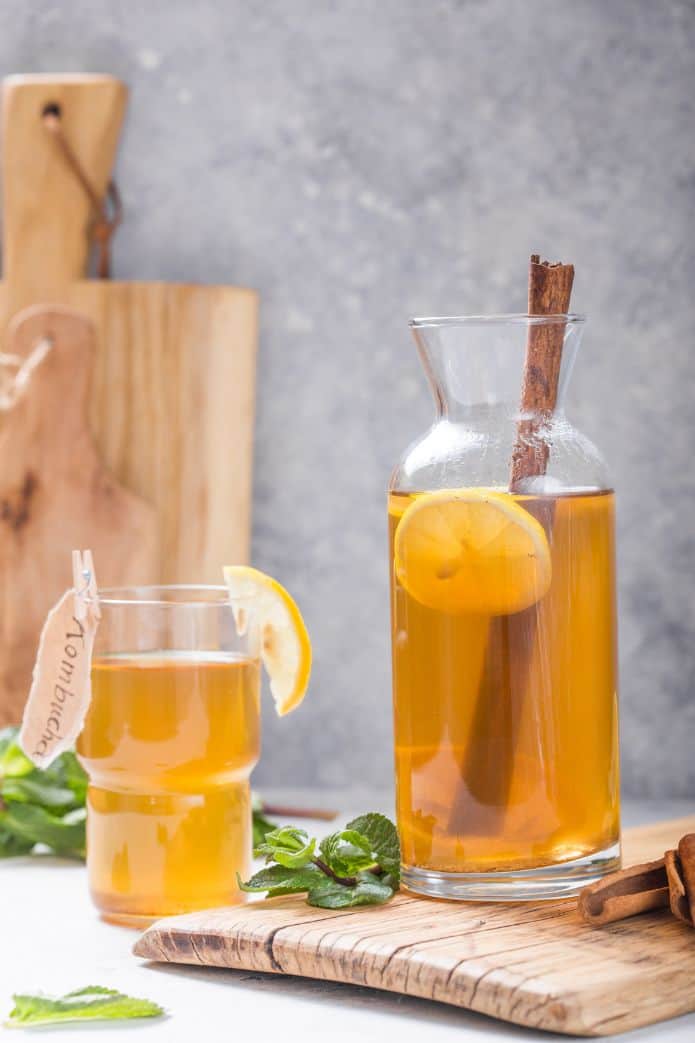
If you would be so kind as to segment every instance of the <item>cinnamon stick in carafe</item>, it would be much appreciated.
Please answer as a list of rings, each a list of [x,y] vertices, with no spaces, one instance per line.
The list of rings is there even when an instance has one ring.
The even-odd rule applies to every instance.
[[[468,746],[461,766],[461,786],[453,801],[449,827],[452,832],[477,831],[477,818],[484,833],[489,827],[495,810],[502,820],[509,798],[520,726],[522,720],[531,657],[536,641],[542,640],[537,605],[512,615],[493,617],[490,622],[486,653]],[[573,265],[541,261],[540,255],[531,255],[529,269],[528,316],[558,316],[558,322],[529,324],[516,437],[510,464],[509,493],[527,494],[531,487],[530,480],[546,474],[550,451],[548,428],[556,407],[566,325],[561,317],[568,313],[574,274]],[[543,526],[550,543],[554,516],[553,500],[530,499],[523,505]],[[474,813],[471,797],[482,811],[480,817]]]
[[[517,440],[513,450],[509,486],[510,492],[525,492],[527,479],[546,474],[550,447],[542,429],[552,416],[556,407],[566,323],[560,321],[552,324],[530,324],[528,331],[527,348],[524,367],[519,420],[517,426]],[[564,315],[568,312],[574,276],[574,266],[540,260],[540,255],[531,255],[529,269],[528,315],[533,316]]]

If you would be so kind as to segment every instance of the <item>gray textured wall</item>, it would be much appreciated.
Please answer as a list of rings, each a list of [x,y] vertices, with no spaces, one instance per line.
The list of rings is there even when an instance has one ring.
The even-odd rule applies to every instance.
[[[532,250],[574,261],[578,271],[573,304],[592,318],[574,385],[575,416],[611,459],[620,497],[623,782],[631,793],[695,795],[694,609],[695,399],[694,93],[695,7],[692,0],[314,0],[61,0],[4,0],[0,12],[1,71],[111,71],[132,84],[132,104],[118,169],[129,219],[117,242],[117,276],[235,282],[259,287],[263,297],[255,494],[254,561],[283,580],[298,596],[314,638],[316,662],[311,697],[294,717],[278,723],[268,711],[259,784],[385,783],[390,777],[390,717],[384,491],[390,468],[404,445],[429,421],[430,407],[405,324],[410,314],[523,309],[526,257]]]

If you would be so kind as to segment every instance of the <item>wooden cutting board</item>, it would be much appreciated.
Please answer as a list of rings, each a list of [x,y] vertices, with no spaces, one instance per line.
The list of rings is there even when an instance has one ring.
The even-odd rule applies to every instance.
[[[87,418],[88,394],[95,354],[95,330],[87,318],[60,308],[38,306],[24,310],[13,324],[9,336],[10,353],[19,365],[32,358],[36,367],[0,426],[0,518],[5,528],[0,545],[0,597],[3,605],[0,656],[0,682],[8,691],[21,691],[35,659],[36,621],[45,615],[45,604],[57,601],[68,584],[55,565],[55,542],[66,529],[75,548],[87,546],[104,566],[103,581],[107,585],[117,579],[134,582],[153,569],[156,543],[156,520],[153,508],[117,482],[96,451]]]
[[[92,215],[89,201],[42,119],[47,107],[58,108],[63,131],[98,196],[103,196],[110,177],[127,99],[126,86],[110,76],[32,76],[14,76],[4,81],[2,114],[3,246],[3,281],[0,285],[0,335],[4,352],[10,351],[8,327],[19,310],[35,304],[68,306],[92,321],[96,338],[87,407],[89,426],[102,461],[116,480],[154,512],[153,554],[137,576],[120,569],[121,551],[98,538],[100,521],[85,519],[79,541],[73,515],[45,530],[52,554],[45,556],[41,596],[22,588],[0,563],[0,596],[26,606],[24,630],[32,650],[22,660],[30,663],[41,623],[58,590],[63,591],[70,581],[70,549],[101,543],[95,564],[101,583],[220,582],[223,563],[248,561],[258,299],[256,293],[245,288],[87,279]],[[0,724],[19,719],[30,679],[25,667],[0,676]],[[0,618],[0,656],[12,644],[5,613]],[[15,467],[20,485],[4,489],[11,502],[22,495],[22,467]],[[166,230],[166,247],[176,249],[176,214]],[[11,521],[0,512],[0,538],[5,539]],[[140,158],[143,165],[157,164],[156,150]],[[204,192],[205,171],[191,191]],[[53,485],[59,478],[44,470],[45,481]],[[11,421],[0,413],[0,432]],[[38,498],[28,508],[38,510]]]
[[[420,899],[403,893],[387,906],[339,911],[313,909],[294,896],[168,918],[153,924],[135,945],[135,954],[150,960],[304,976],[376,988],[447,1003],[534,1028],[587,1036],[610,1035],[695,1010],[695,932],[661,910],[598,930],[579,921],[574,901],[511,904],[455,903]],[[695,816],[626,831],[623,856],[626,864],[658,857],[683,834],[695,830]]]

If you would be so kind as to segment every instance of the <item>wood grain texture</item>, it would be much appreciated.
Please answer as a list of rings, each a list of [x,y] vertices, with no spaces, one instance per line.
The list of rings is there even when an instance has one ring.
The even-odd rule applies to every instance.
[[[94,361],[94,330],[88,319],[63,309],[32,308],[23,313],[10,331],[10,350],[20,358],[26,358],[44,339],[51,344],[21,395],[4,416],[0,434],[0,599],[0,689],[5,696],[0,704],[0,725],[19,719],[27,694],[40,629],[50,608],[71,584],[71,551],[77,547],[91,547],[99,566],[100,581],[105,585],[136,580],[154,569],[156,546],[156,518],[152,507],[119,484],[102,462],[93,442],[88,421],[88,392]]]
[[[62,124],[69,141],[98,196],[103,196],[110,177],[127,100],[127,88],[121,81],[107,75],[19,75],[3,80],[2,133],[3,234],[3,276],[11,288],[13,311],[48,298],[67,281],[85,276],[89,251],[90,203],[42,122],[42,113],[48,103],[60,106]]]
[[[662,910],[597,930],[580,922],[574,901],[513,904],[450,903],[420,899],[402,893],[387,906],[350,911],[314,910],[296,896],[174,917],[154,923],[135,945],[135,954],[150,960],[298,975],[377,988],[452,1004],[530,1027],[585,1036],[609,1035],[695,1010],[695,948],[693,931]],[[629,830],[624,838],[625,863],[654,858],[695,827],[695,817]]]
[[[96,443],[105,461],[126,485],[153,505],[158,517],[159,559],[155,575],[142,579],[165,582],[222,582],[221,565],[247,562],[249,553],[258,299],[254,291],[238,288],[173,284],[168,283],[74,282],[65,291],[66,301],[92,319],[98,332],[98,349],[90,412]]]

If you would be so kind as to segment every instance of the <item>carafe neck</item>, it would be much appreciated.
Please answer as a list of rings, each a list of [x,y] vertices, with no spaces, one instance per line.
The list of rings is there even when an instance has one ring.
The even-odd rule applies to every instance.
[[[552,414],[563,415],[566,395],[583,327],[582,316],[551,316],[505,315],[501,316],[413,320],[411,324],[422,363],[432,390],[438,418],[486,431],[511,418],[547,419],[548,412],[543,403],[552,400]],[[547,379],[546,374],[534,370],[533,352],[546,343],[554,346],[557,364],[553,379],[556,385],[550,390],[541,383]],[[535,379],[539,382],[536,394],[529,394],[528,382]]]

